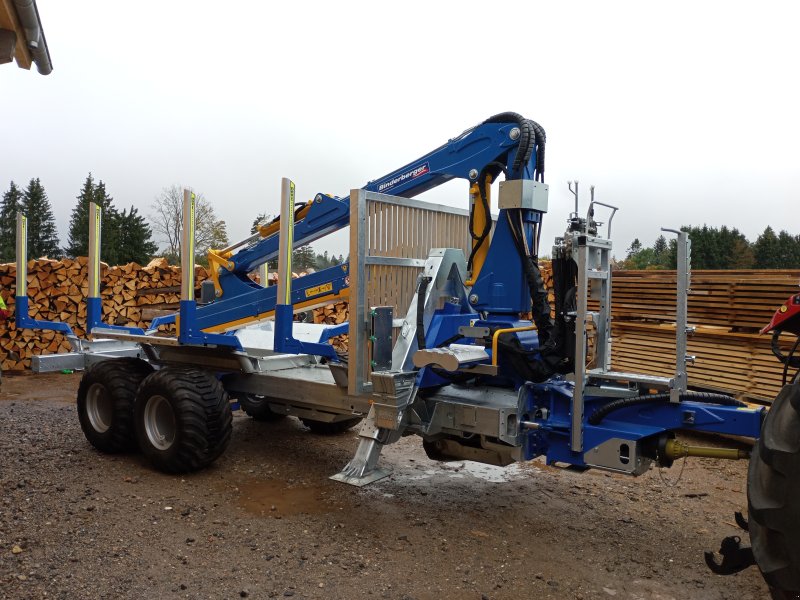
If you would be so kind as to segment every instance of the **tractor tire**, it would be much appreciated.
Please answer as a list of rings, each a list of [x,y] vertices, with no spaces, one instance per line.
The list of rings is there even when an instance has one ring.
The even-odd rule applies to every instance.
[[[150,375],[142,383],[137,393],[134,411],[134,418],[137,439],[142,452],[158,470],[170,473],[179,473],[195,471],[208,466],[222,454],[230,442],[232,429],[232,414],[229,398],[221,383],[211,374],[203,370],[191,368],[165,368]]]
[[[273,411],[269,406],[270,398],[264,396],[252,394],[247,394],[239,397],[238,400],[243,411],[254,420],[262,422],[275,422],[284,419],[287,415]]]
[[[302,423],[314,434],[323,435],[333,435],[342,433],[350,429],[362,421],[362,417],[353,418],[334,422],[327,422],[304,418],[301,418]]]
[[[118,453],[136,449],[136,441],[133,422],[133,411],[137,388],[144,379],[154,371],[146,361],[128,357],[104,360],[89,367],[83,375],[79,385],[77,397],[77,407],[80,426],[87,440],[98,450],[105,453]]]
[[[764,578],[769,586],[774,598],[783,600],[800,599],[800,381],[784,387],[775,400],[764,421],[760,437],[751,456],[748,475],[749,530],[754,556]]]

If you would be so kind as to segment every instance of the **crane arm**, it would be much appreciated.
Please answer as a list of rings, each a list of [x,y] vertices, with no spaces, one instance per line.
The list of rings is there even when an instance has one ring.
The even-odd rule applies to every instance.
[[[471,209],[470,230],[473,240],[473,254],[488,247],[488,236],[491,226],[490,208],[488,202],[488,186],[502,171],[507,179],[543,180],[545,133],[539,125],[514,113],[500,113],[469,129],[423,156],[363,186],[365,190],[411,198],[455,178],[470,181],[472,197],[479,199]],[[198,308],[198,324],[202,327],[223,327],[230,322],[231,312],[238,316],[236,323],[244,321],[243,313],[255,312],[242,307],[254,298],[250,293],[264,295],[263,289],[249,279],[248,273],[277,256],[279,219],[274,219],[271,223],[260,226],[256,235],[221,251],[211,251],[209,257],[217,300],[209,305]],[[349,225],[350,213],[349,196],[339,197],[318,193],[313,199],[295,210],[294,247],[302,246]],[[315,281],[326,273],[333,279],[345,281],[346,265],[344,270],[336,267],[317,273]],[[256,302],[261,308],[251,318],[259,318],[265,314],[264,309],[275,302],[271,299],[265,302]],[[335,285],[340,291],[345,286]],[[314,297],[308,297],[308,302],[313,302]]]

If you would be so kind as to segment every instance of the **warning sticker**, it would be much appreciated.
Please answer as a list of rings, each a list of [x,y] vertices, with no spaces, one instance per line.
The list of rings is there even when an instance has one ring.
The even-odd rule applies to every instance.
[[[327,283],[315,287],[306,289],[305,294],[306,298],[308,298],[332,291],[333,288],[332,283]]]

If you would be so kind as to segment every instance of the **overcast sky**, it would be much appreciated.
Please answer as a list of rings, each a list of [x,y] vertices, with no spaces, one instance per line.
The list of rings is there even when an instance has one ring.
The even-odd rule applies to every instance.
[[[88,171],[104,181],[118,208],[136,205],[145,215],[159,190],[172,184],[190,185],[213,202],[233,241],[246,235],[257,212],[277,212],[281,176],[293,178],[301,200],[320,192],[341,195],[413,160],[490,115],[509,109],[540,122],[548,134],[546,180],[552,189],[542,248],[561,232],[572,203],[566,180],[597,185],[597,199],[621,207],[614,223],[615,255],[622,256],[634,237],[651,244],[662,226],[725,225],[737,227],[752,240],[768,225],[800,234],[800,149],[800,37],[796,2],[396,2],[254,2],[148,1],[130,2],[37,0],[55,70],[47,77],[9,65],[0,66],[0,183],[5,191],[11,179],[24,186],[32,176],[41,178],[55,210],[63,245],[70,211]],[[467,208],[467,182],[451,182],[422,198]],[[343,235],[314,247],[347,254]]]

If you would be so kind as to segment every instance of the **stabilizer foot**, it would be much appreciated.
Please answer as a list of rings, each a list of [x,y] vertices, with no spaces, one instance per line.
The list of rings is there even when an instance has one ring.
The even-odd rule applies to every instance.
[[[375,411],[373,406],[370,411],[359,433],[360,439],[359,445],[353,458],[342,471],[330,477],[330,479],[355,486],[361,487],[390,475],[390,470],[377,468],[377,463],[384,444],[378,438],[386,436],[387,430],[382,430],[375,425]]]

